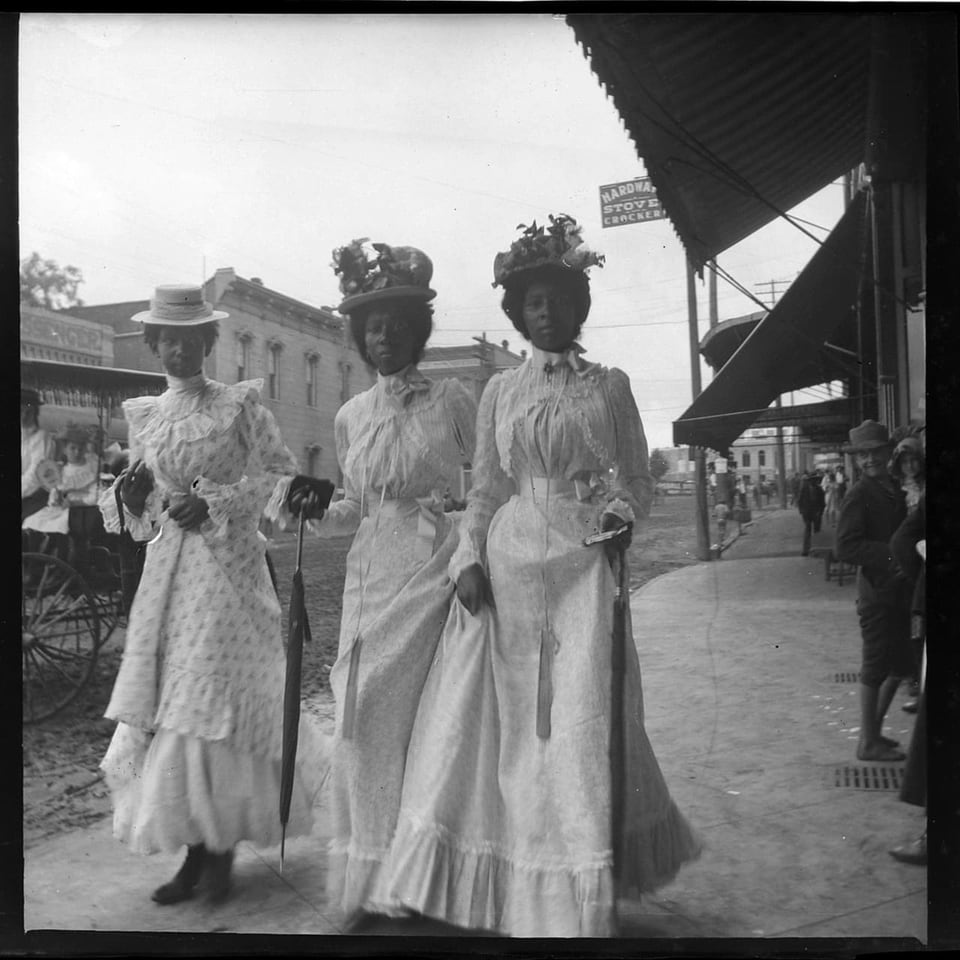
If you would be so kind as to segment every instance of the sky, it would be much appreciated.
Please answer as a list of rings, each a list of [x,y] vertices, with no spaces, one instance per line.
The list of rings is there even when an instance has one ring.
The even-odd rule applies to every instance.
[[[463,344],[482,334],[519,352],[526,344],[500,309],[500,290],[491,287],[493,258],[517,237],[516,227],[564,211],[582,223],[585,242],[606,256],[605,267],[590,270],[593,306],[581,339],[589,358],[627,372],[652,447],[672,445],[672,424],[692,402],[684,251],[668,219],[603,229],[600,217],[599,186],[644,175],[643,162],[563,18],[548,14],[24,14],[20,18],[20,239],[23,258],[33,251],[84,273],[79,294],[87,304],[147,299],[160,283],[201,282],[222,266],[314,306],[336,306],[341,297],[330,265],[332,250],[358,237],[422,248],[434,262],[435,329],[430,345]],[[792,281],[816,251],[816,242],[781,219],[717,257],[721,266],[769,305],[769,281]],[[822,240],[844,210],[839,181],[792,210]],[[720,320],[756,311],[758,305],[721,280],[717,290]],[[708,284],[697,281],[701,336],[708,328]],[[703,384],[711,374],[701,362]]]

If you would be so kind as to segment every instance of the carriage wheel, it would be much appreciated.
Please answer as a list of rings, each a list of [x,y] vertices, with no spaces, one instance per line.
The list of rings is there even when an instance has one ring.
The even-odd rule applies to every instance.
[[[100,623],[96,599],[82,577],[72,567],[55,557],[42,554],[25,553],[22,558],[22,610],[23,722],[29,724],[48,719],[72,702],[88,682],[95,668],[100,640]]]

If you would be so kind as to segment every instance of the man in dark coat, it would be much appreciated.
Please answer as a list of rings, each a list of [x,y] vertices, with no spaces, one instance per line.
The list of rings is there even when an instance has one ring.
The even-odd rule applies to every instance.
[[[798,509],[804,521],[804,532],[802,550],[803,557],[809,555],[811,545],[812,533],[820,531],[822,517],[825,507],[825,495],[822,488],[819,475],[815,471],[804,476],[801,485],[797,503]]]
[[[872,419],[867,421],[851,430],[848,451],[855,454],[861,477],[850,489],[841,507],[836,536],[836,553],[840,560],[857,566],[857,608],[862,640],[862,660],[860,677],[861,728],[856,757],[864,761],[898,762],[905,759],[896,742],[882,736],[883,720],[901,680],[914,671],[910,646],[910,583],[895,563],[890,546],[891,538],[906,516],[904,496],[886,467],[892,449],[887,428]]]

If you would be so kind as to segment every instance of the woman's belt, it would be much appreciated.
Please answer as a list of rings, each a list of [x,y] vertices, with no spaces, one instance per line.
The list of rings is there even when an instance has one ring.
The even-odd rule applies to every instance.
[[[589,484],[581,481],[550,477],[526,477],[517,482],[518,493],[521,498],[532,499],[537,502],[545,501],[548,497],[567,496],[573,494],[578,500],[586,501],[591,498],[592,492]]]
[[[434,492],[427,496],[416,498],[380,499],[369,498],[367,515],[375,520],[405,517],[418,511],[415,551],[417,559],[427,561],[433,554],[438,522],[443,512],[443,501],[438,493]]]

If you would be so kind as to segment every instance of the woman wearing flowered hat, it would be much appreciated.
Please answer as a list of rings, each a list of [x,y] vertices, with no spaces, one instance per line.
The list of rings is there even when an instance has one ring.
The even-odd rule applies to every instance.
[[[418,248],[371,244],[364,239],[334,251],[334,266],[344,298],[340,306],[361,355],[377,372],[377,384],[343,404],[335,419],[335,435],[346,495],[311,526],[320,537],[355,535],[347,560],[338,658],[329,677],[337,705],[330,802],[332,821],[330,895],[355,922],[363,919],[362,911],[391,914],[398,910],[384,887],[382,865],[389,849],[398,808],[407,745],[421,691],[455,589],[446,569],[456,543],[455,525],[443,509],[445,489],[459,487],[460,471],[473,457],[476,404],[459,379],[428,380],[416,367],[432,328],[432,263]],[[291,506],[296,511],[300,498],[291,496]]]
[[[218,321],[228,315],[205,302],[199,285],[158,286],[149,309],[131,318],[144,324],[144,339],[164,366],[169,387],[161,396],[130,399],[122,405],[129,428],[130,464],[99,502],[107,532],[127,529],[136,541],[149,541],[142,576],[129,615],[123,658],[106,715],[118,724],[101,765],[113,795],[115,835],[140,853],[174,852],[187,845],[187,857],[176,875],[153,892],[153,900],[165,906],[191,898],[199,885],[214,904],[229,896],[234,846],[243,839],[263,848],[280,843],[279,799],[285,659],[279,603],[271,582],[258,522],[272,494],[286,486],[298,467],[268,409],[260,401],[261,380],[226,385],[206,378],[202,366],[218,335]],[[288,835],[307,834],[312,827],[312,793],[304,776],[314,764],[300,762],[294,779]],[[301,723],[300,756],[306,760],[312,749],[310,727]]]
[[[616,530],[646,516],[654,493],[643,429],[625,373],[586,361],[576,339],[591,306],[587,268],[602,261],[582,244],[577,223],[561,214],[545,229],[534,224],[494,264],[495,284],[504,286],[503,309],[533,349],[522,366],[494,375],[484,391],[479,408],[473,482],[450,571],[460,602],[454,605],[424,693],[410,749],[401,811],[391,862],[392,891],[412,910],[465,927],[486,928],[516,936],[603,936],[615,932],[609,747],[614,575],[603,548],[583,544],[597,530]],[[625,683],[627,760],[621,896],[661,886],[698,853],[698,842],[671,799],[643,728],[639,663],[630,642]]]

